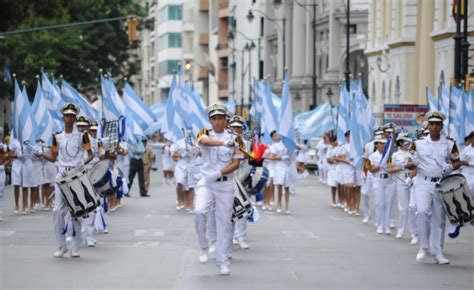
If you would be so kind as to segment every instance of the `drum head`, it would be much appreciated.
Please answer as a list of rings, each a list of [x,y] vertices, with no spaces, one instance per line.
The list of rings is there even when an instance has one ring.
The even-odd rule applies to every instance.
[[[104,177],[109,169],[110,165],[110,161],[106,160],[102,160],[93,166],[89,173],[90,181],[91,179],[92,184],[95,184]]]
[[[466,183],[466,180],[464,176],[460,174],[452,174],[454,175],[450,175],[443,178],[440,183],[437,187],[440,191],[447,191],[461,187],[462,185]]]

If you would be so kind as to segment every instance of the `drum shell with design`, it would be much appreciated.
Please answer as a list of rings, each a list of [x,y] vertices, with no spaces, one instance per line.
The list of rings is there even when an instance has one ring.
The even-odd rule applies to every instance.
[[[93,166],[89,172],[90,179],[95,189],[100,196],[105,197],[115,194],[117,188],[112,181],[113,177],[113,171],[112,173],[113,168],[109,160],[102,160],[97,163]]]
[[[67,204],[71,214],[75,218],[85,217],[91,212],[95,210],[100,203],[100,199],[95,190],[84,168],[82,166],[67,172],[62,176],[57,177],[56,181]]]
[[[443,178],[436,186],[436,191],[442,203],[449,221],[453,224],[462,224],[470,222],[474,224],[474,209],[470,191],[464,176],[460,174],[453,174]]]
[[[263,191],[267,185],[270,176],[269,171],[266,167],[260,167],[247,165],[242,167],[239,174],[239,179],[245,190],[247,194],[254,195],[258,193]]]

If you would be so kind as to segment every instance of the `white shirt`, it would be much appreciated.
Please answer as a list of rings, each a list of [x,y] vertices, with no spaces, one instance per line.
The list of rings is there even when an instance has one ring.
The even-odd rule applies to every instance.
[[[448,162],[450,164],[452,150],[454,145],[453,141],[449,140],[442,134],[439,141],[432,141],[430,136],[428,136],[424,139],[415,141],[416,147],[416,151],[414,154],[414,163],[417,168],[417,174],[421,176],[430,177],[442,177],[449,169],[446,172]]]
[[[280,142],[272,144],[270,147],[270,153],[280,157],[286,156],[289,157],[288,150],[281,141]],[[274,168],[277,169],[286,169],[286,168],[289,164],[288,165],[288,160],[274,160]]]
[[[16,139],[12,138],[9,145],[10,151],[14,151],[16,155],[16,158],[13,158],[12,165],[12,170],[20,170],[21,172],[22,160],[21,162],[22,154],[22,148],[21,144],[18,139]]]
[[[200,141],[208,138],[216,140],[225,141],[230,140],[232,135],[226,130],[221,133],[217,133],[213,130],[209,130],[208,133],[210,135],[202,135],[198,140],[199,147],[202,153],[202,165],[200,170],[201,174],[205,177],[210,175],[219,170],[221,170],[226,167],[235,159],[242,159],[242,157],[234,148],[230,148],[225,146],[209,146],[203,145]],[[227,175],[229,177],[233,177],[234,172]]]
[[[191,141],[185,137],[179,140],[171,147],[172,153],[173,155],[175,152],[180,153],[182,157],[177,160],[176,165],[179,169],[186,170],[187,167],[193,165],[197,162],[196,158],[199,152],[199,147],[198,147]]]
[[[413,160],[413,155],[409,151],[403,150],[400,149],[392,155],[392,165],[403,169],[404,170],[400,171],[396,173],[404,175],[408,173],[409,171],[408,169],[404,168],[409,159]]]
[[[333,147],[331,146],[328,150],[328,151],[326,155],[326,159],[332,159],[336,156],[337,150],[337,146]],[[328,165],[329,170],[335,170],[336,168],[337,163],[327,163]]]
[[[88,148],[90,148],[90,143],[84,145],[83,139],[84,133],[79,132],[75,127],[71,133],[67,133],[63,131],[54,135],[53,138],[53,146],[58,150],[57,165],[60,167],[75,167],[82,164],[83,162],[84,151]]]
[[[461,169],[464,176],[469,176],[469,178],[474,178],[474,148],[472,145],[468,146],[467,146],[462,150],[461,155],[461,161],[469,161],[469,166],[463,165]]]
[[[373,152],[375,153],[370,154],[369,159],[371,163],[372,166],[379,166],[380,162],[382,158],[382,154],[378,151]],[[379,174],[387,173],[385,169],[381,168],[379,170],[372,174],[377,177],[378,177]]]

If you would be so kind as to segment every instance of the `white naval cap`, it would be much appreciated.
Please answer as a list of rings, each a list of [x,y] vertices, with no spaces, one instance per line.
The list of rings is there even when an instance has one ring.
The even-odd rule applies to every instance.
[[[92,120],[91,119],[90,124],[89,130],[98,130],[98,122],[94,120]]]
[[[224,105],[220,104],[214,104],[207,107],[206,112],[206,113],[210,119],[211,118],[214,116],[219,115],[228,116],[227,108]]]
[[[395,131],[396,124],[391,122],[388,123],[383,125],[383,130],[384,132],[388,132],[391,133]]]
[[[375,136],[374,140],[374,144],[377,143],[387,143],[387,139],[385,139],[382,135],[378,135],[376,136]]]
[[[234,127],[244,127],[245,123],[245,119],[241,116],[237,115],[235,115],[230,119],[229,126]]]
[[[79,114],[80,110],[80,108],[74,104],[72,103],[66,103],[61,109],[62,114],[64,115],[68,114],[75,115]]]
[[[400,141],[412,142],[412,139],[410,138],[408,133],[403,132],[398,135],[396,140],[397,142]]]
[[[426,118],[428,121],[429,122],[443,122],[445,119],[445,115],[443,113],[435,111],[431,111],[427,113]]]
[[[82,116],[79,116],[76,122],[76,126],[89,126],[90,123],[84,115],[80,115]]]

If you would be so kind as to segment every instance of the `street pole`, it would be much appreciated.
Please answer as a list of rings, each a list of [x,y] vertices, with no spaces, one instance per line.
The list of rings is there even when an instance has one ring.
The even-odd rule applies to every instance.
[[[244,74],[245,76],[244,69],[244,54],[245,50],[243,47],[242,51],[241,62],[241,93],[240,91],[241,96],[241,100],[240,115],[243,115],[244,97],[243,95],[244,89]]]
[[[349,64],[350,58],[350,0],[347,0],[347,17],[346,22],[347,20],[346,29],[346,70],[345,74],[346,80],[346,87],[348,92],[350,92],[350,62]]]
[[[454,36],[453,37],[455,43],[454,62],[454,76],[456,84],[461,82],[461,43],[463,36],[462,38],[461,31],[461,3],[457,2],[456,11],[457,9],[456,16],[456,31]]]
[[[286,65],[286,19],[287,21],[286,16],[283,19],[283,62],[282,79],[284,78]]]
[[[248,81],[249,88],[248,105],[248,114],[250,120],[250,115],[251,97],[251,77],[252,79],[251,72],[251,54],[252,46],[250,45],[249,44],[248,49],[249,59],[248,57],[249,64]]]
[[[464,1],[464,10],[463,29],[462,50],[462,57],[461,61],[462,65],[462,70],[461,75],[463,79],[468,75],[468,61],[469,47],[470,45],[468,41],[468,2],[470,1]],[[461,6],[460,3],[457,5]]]
[[[317,58],[316,49],[316,4],[313,4],[313,55],[313,75],[312,90],[313,88],[312,97],[312,108],[310,109],[314,109],[316,107],[317,97],[317,85],[316,64],[316,56]]]

